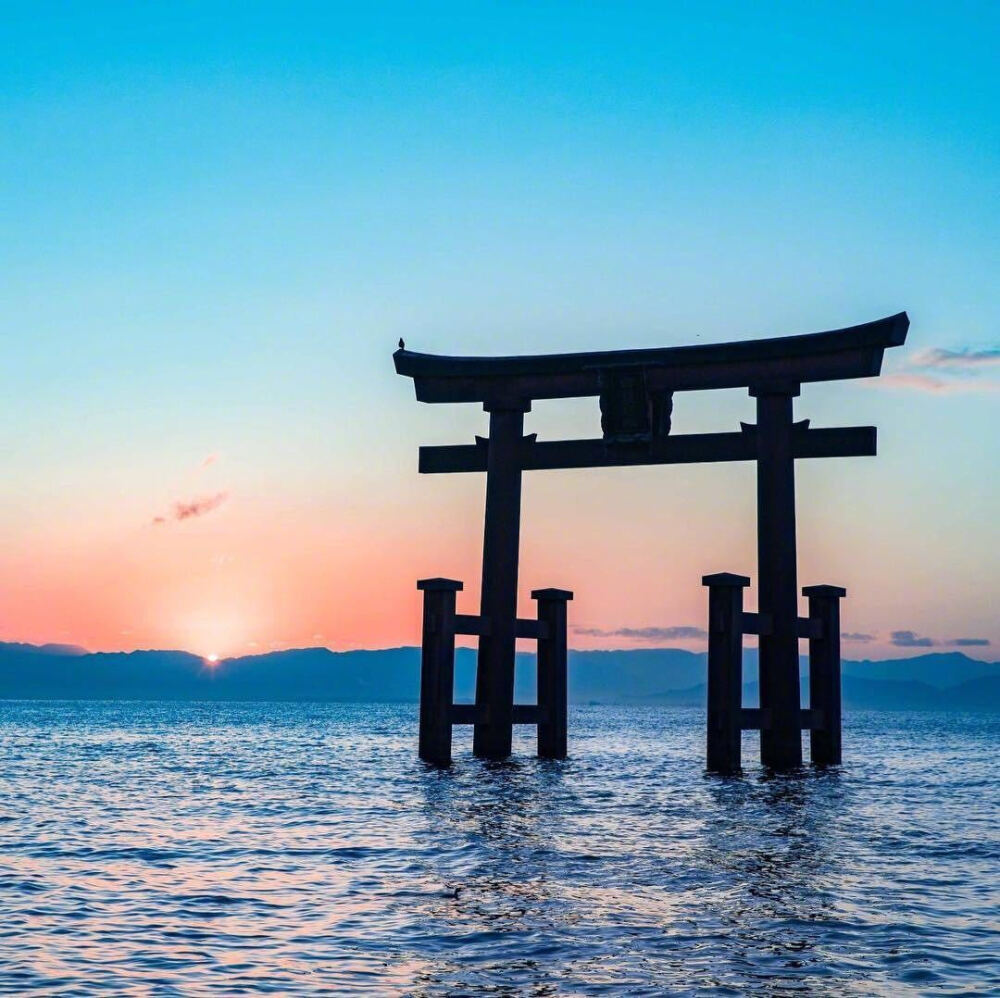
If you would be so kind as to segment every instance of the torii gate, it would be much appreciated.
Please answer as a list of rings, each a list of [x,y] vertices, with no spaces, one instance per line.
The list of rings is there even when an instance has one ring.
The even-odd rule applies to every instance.
[[[538,590],[539,621],[516,619],[522,472],[527,470],[729,461],[757,461],[758,614],[742,614],[742,591],[750,579],[728,574],[704,577],[710,591],[708,762],[711,770],[738,771],[741,729],[761,728],[761,761],[773,770],[801,766],[801,729],[812,729],[813,762],[840,762],[839,599],[845,591],[831,586],[807,587],[812,615],[801,620],[797,607],[794,460],[876,454],[875,427],[810,428],[808,420],[793,422],[792,403],[803,383],[878,376],[885,348],[904,344],[910,320],[903,312],[866,324],[819,333],[718,344],[649,349],[492,358],[436,356],[398,349],[393,356],[397,373],[413,378],[417,400],[429,403],[480,402],[489,414],[489,437],[468,445],[420,447],[420,473],[487,472],[480,615],[455,615],[455,593],[463,583],[440,579],[422,580],[425,602],[421,705],[421,757],[436,763],[450,762],[451,724],[474,723],[474,754],[500,760],[510,755],[513,723],[538,723],[540,755],[565,756],[566,648],[566,590]],[[757,422],[735,432],[669,435],[674,392],[745,387],[756,400]],[[523,418],[535,399],[599,396],[602,438],[548,442],[523,435]],[[471,709],[452,704],[454,633],[479,634],[476,704]],[[513,704],[516,637],[539,638],[539,707]],[[760,711],[746,711],[740,705],[742,633],[759,633]],[[798,638],[809,637],[816,666],[811,712],[800,710]]]

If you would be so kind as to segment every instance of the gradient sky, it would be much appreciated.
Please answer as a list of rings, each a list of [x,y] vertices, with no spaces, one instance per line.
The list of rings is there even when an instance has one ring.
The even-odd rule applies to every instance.
[[[99,650],[170,646],[223,655],[318,643],[339,649],[418,643],[417,577],[446,574],[467,581],[459,609],[477,609],[483,476],[417,476],[418,444],[467,441],[487,426],[481,409],[419,405],[390,362],[398,337],[418,351],[485,354],[653,346],[817,331],[909,310],[909,345],[889,353],[883,380],[804,387],[795,414],[818,425],[878,424],[880,457],[798,464],[800,582],[847,585],[845,656],[885,657],[930,647],[998,658],[1000,399],[1000,73],[1000,8],[994,3],[703,3],[222,4],[203,1],[160,5],[5,3],[0,30],[0,187],[0,371],[0,640],[69,641]],[[531,473],[525,479],[522,590],[551,585],[573,588],[577,647],[682,646],[668,628],[704,626],[706,571],[755,573],[754,470],[749,464]],[[754,410],[745,391],[678,395],[675,430],[733,429]],[[548,438],[599,433],[596,399],[536,404],[526,428]]]

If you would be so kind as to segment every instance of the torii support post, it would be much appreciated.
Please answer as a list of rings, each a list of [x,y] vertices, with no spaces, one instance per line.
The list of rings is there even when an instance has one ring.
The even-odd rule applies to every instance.
[[[728,573],[703,576],[702,584],[709,588],[708,684],[707,697],[707,770],[726,775],[733,775],[741,772],[743,594],[743,590],[751,583],[748,577]]]
[[[765,386],[750,389],[757,402],[758,613],[770,620],[769,633],[760,636],[759,655],[760,706],[770,714],[771,722],[761,733],[761,761],[768,768],[787,771],[802,765],[801,709],[799,672],[795,505],[792,400],[799,392],[798,384]]]
[[[488,402],[483,406],[490,414],[480,617],[488,624],[480,636],[476,688],[476,703],[483,719],[474,725],[473,750],[477,757],[498,760],[509,758],[512,747],[515,655],[522,466],[521,457],[524,413],[530,410],[530,402],[510,400],[502,402]]]
[[[819,726],[813,726],[810,735],[811,762],[818,766],[840,765],[842,719],[840,641],[840,599],[846,596],[845,588],[829,585],[806,586],[802,591],[809,601],[809,619],[819,622],[814,636],[809,637],[809,655],[810,706],[813,716],[821,718]]]
[[[532,591],[532,597],[538,604],[539,636],[537,650],[537,699],[539,711],[537,730],[537,750],[539,758],[564,759],[567,755],[568,678],[567,659],[567,602],[573,599],[573,593],[563,589],[549,588]]]
[[[417,588],[424,592],[419,729],[419,757],[427,762],[439,766],[448,766],[451,761],[451,714],[453,697],[456,614],[456,594],[463,589],[463,582],[442,578],[418,580]]]

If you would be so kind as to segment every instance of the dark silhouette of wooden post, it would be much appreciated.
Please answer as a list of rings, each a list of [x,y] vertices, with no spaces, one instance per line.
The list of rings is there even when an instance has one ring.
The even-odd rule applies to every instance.
[[[523,414],[530,409],[530,402],[511,401],[503,403],[486,402],[484,408],[491,414],[488,445],[484,540],[480,615],[484,625],[479,641],[476,699],[482,718],[474,727],[473,750],[476,756],[488,759],[505,759],[510,755],[512,746],[516,624],[522,465]]]
[[[573,592],[555,588],[533,590],[532,596],[538,603],[539,635],[537,649],[537,699],[539,711],[537,730],[538,756],[542,758],[563,759],[567,754],[568,677],[567,658],[567,602],[573,599]]]
[[[846,596],[846,589],[830,585],[817,585],[802,588],[803,595],[809,598],[809,619],[819,622],[818,631],[809,641],[810,708],[814,719],[819,718],[819,724],[813,724],[810,734],[810,751],[813,764],[820,766],[841,764],[841,729],[842,725],[840,639],[840,599]]]
[[[708,685],[707,701],[707,767],[710,771],[726,774],[735,774],[741,771],[743,591],[750,583],[750,578],[729,573],[719,573],[702,577],[702,584],[709,588]]]
[[[456,594],[463,589],[463,582],[442,578],[419,580],[416,587],[424,593],[419,732],[419,758],[436,765],[447,766],[451,761],[451,712],[453,697],[456,609]]]
[[[760,706],[770,716],[770,723],[761,730],[761,761],[767,767],[781,771],[801,766],[801,705],[799,681],[798,610],[792,400],[798,393],[798,385],[751,387],[751,395],[756,397],[757,423],[758,607],[758,613],[770,620],[769,633],[759,636]]]

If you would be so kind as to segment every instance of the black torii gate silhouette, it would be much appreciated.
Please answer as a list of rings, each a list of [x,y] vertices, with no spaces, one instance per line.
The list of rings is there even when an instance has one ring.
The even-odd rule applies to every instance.
[[[723,772],[739,771],[741,730],[760,728],[762,764],[779,771],[802,764],[801,730],[810,729],[812,761],[819,764],[840,763],[839,599],[847,593],[834,585],[806,587],[811,616],[798,617],[794,473],[795,459],[875,455],[875,427],[810,428],[808,420],[793,422],[793,401],[803,383],[878,376],[885,348],[904,344],[910,320],[904,312],[865,324],[819,333],[709,345],[512,357],[449,357],[397,350],[393,356],[397,373],[413,379],[417,400],[429,403],[481,403],[489,416],[489,436],[470,445],[420,447],[420,473],[487,472],[480,615],[455,614],[455,595],[463,583],[441,578],[420,581],[425,598],[422,662],[420,755],[430,763],[450,762],[452,723],[474,723],[474,754],[487,759],[505,759],[511,752],[513,723],[537,723],[540,756],[563,757],[566,753],[566,604],[573,594],[561,589],[536,590],[538,620],[520,620],[516,617],[522,472],[527,470],[729,461],[757,461],[758,613],[742,613],[742,600],[748,577],[724,573],[703,578],[709,589],[708,768]],[[756,400],[757,422],[735,432],[670,435],[674,392],[745,387]],[[534,399],[599,397],[602,438],[547,442],[523,434],[523,420]],[[479,635],[475,705],[452,704],[454,634]],[[514,705],[515,640],[518,636],[538,639],[539,705]],[[742,634],[759,634],[760,709],[742,708]],[[810,710],[800,709],[798,638],[810,638]]]

